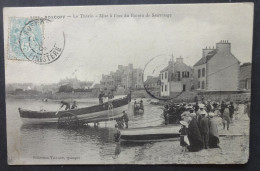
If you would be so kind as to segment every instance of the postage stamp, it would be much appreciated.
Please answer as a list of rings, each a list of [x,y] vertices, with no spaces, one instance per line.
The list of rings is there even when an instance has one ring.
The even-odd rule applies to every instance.
[[[34,62],[38,64],[47,64],[52,62],[58,59],[61,55],[63,51],[65,44],[65,37],[64,32],[58,39],[54,39],[51,34],[47,31],[48,26],[52,21],[48,19],[42,18],[30,20],[29,18],[19,18],[11,17],[9,21],[10,21],[9,44],[9,48],[8,59],[13,60],[26,60]]]

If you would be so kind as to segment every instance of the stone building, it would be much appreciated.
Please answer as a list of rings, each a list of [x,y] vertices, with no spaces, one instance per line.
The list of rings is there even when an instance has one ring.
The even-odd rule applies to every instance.
[[[193,83],[192,82],[192,68],[184,63],[182,57],[176,59],[176,63],[172,58],[171,62],[170,60],[167,67],[160,71],[160,77],[161,85],[160,92],[161,96],[169,96],[174,93],[177,93],[185,91],[191,91]]]
[[[100,85],[102,89],[111,89],[109,90],[114,89],[115,89],[115,81],[112,77],[112,75],[106,75],[102,74],[102,78],[100,82]]]
[[[124,89],[133,88],[133,64],[128,64],[128,66],[122,66],[122,78],[121,82],[122,86]]]
[[[251,76],[252,64],[250,63],[244,63],[244,64],[240,66],[239,82],[239,89],[242,90],[250,90],[251,88]]]
[[[125,90],[130,88],[131,89],[136,89],[143,88],[143,71],[144,70],[136,68],[138,69],[133,68],[133,64],[128,64],[127,66],[119,65],[118,66],[117,70],[114,72],[109,72],[111,73],[107,75],[103,75],[101,80],[100,83],[104,88],[106,86],[111,87],[111,86],[115,89],[116,89],[120,87],[123,87]]]
[[[238,90],[239,82],[239,73],[240,63],[236,57],[231,53],[231,44],[226,40],[222,40],[218,43],[216,43],[216,49],[212,48],[206,48],[202,50],[202,57],[194,66],[194,70],[193,74],[194,78],[193,83],[194,81],[194,88],[198,90],[209,91],[234,91]]]
[[[147,89],[160,89],[161,82],[160,81],[160,77],[147,76],[147,78],[144,84]]]
[[[139,69],[134,69],[133,72],[133,83],[132,88],[137,89],[143,88],[143,70],[138,68]]]

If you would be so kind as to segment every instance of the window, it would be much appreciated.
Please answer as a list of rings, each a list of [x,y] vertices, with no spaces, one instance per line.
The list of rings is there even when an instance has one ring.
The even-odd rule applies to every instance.
[[[167,91],[167,85],[165,85],[165,91]]]
[[[167,79],[167,72],[165,72],[165,79]]]
[[[249,89],[248,82],[248,80],[246,78],[245,85],[245,89]]]
[[[161,91],[163,92],[163,84],[161,87]]]
[[[200,81],[198,81],[198,88],[200,88]]]
[[[180,81],[180,72],[179,71],[177,72],[178,76],[178,81]]]
[[[175,80],[174,79],[174,73],[172,73],[171,76],[171,81]]]
[[[183,91],[186,91],[186,85],[184,83],[183,87]]]
[[[203,68],[202,71],[202,77],[205,77],[205,68]]]
[[[186,77],[185,76],[185,72],[182,72],[182,78]]]
[[[163,74],[162,72],[161,78],[163,81]]]
[[[187,72],[187,76],[189,79],[189,72]]]
[[[206,82],[202,81],[202,89],[206,88],[205,87],[205,83]]]
[[[198,73],[198,78],[200,78],[201,70],[199,68]]]

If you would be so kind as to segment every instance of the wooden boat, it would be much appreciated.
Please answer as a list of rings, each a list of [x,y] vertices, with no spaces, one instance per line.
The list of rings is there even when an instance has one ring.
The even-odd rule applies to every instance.
[[[120,130],[121,136],[120,135],[120,140],[121,142],[125,141],[130,142],[146,142],[157,141],[172,140],[176,139],[180,137],[179,131],[181,127],[181,125],[170,125],[166,126],[158,126],[150,127],[136,128],[132,128]]]
[[[65,123],[72,122],[76,122],[80,121],[82,123],[95,123],[114,119],[122,116],[123,111],[128,109],[128,104],[129,98],[128,96],[123,98],[111,101],[113,107],[111,108],[108,102],[101,104],[93,106],[82,108],[67,110],[59,111],[57,114],[57,111],[34,111],[22,109],[20,108],[18,109],[20,114],[21,119],[24,124],[41,124],[50,123],[67,122]]]

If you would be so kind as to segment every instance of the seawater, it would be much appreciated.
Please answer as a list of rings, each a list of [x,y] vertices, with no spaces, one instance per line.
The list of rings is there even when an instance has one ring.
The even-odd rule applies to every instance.
[[[42,100],[28,99],[19,99],[7,98],[6,102],[7,124],[8,158],[11,163],[16,162],[25,164],[26,163],[50,163],[57,164],[62,163],[66,164],[75,163],[91,164],[100,163],[134,163],[142,158],[143,151],[153,145],[151,143],[141,144],[126,144],[124,145],[114,142],[114,137],[111,133],[116,122],[112,120],[107,122],[100,123],[98,127],[94,127],[93,124],[89,124],[89,126],[77,128],[58,128],[56,124],[46,125],[23,125],[20,118],[18,110],[19,106],[24,109],[37,110],[57,111],[60,106],[58,101],[53,101],[43,102]],[[161,116],[162,110],[157,106],[151,105],[143,98],[145,110],[143,115],[130,116],[129,128],[152,126],[163,125],[163,119]],[[98,99],[91,98],[93,99],[78,99],[78,107],[84,107],[98,104]]]

